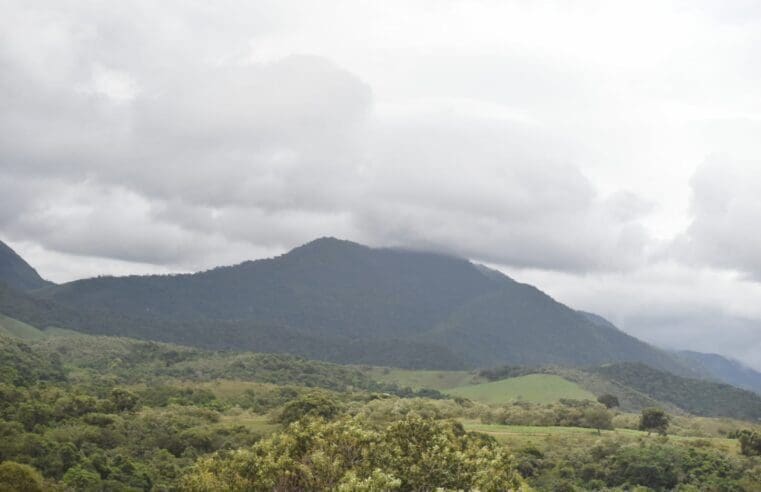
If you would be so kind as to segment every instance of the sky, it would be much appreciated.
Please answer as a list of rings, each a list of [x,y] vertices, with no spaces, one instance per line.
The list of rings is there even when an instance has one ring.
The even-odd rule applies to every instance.
[[[104,274],[188,272],[275,255],[320,236],[336,236],[370,245],[415,248],[461,255],[538,286],[563,303],[603,315],[631,334],[664,347],[722,353],[761,369],[761,22],[761,4],[755,1],[393,1],[136,1],[132,2],[0,0],[0,236],[46,278],[59,282]]]

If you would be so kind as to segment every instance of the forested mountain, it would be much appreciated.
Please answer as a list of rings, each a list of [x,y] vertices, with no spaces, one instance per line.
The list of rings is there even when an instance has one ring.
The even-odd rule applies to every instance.
[[[599,316],[573,310],[531,286],[520,283],[498,272],[453,256],[395,249],[376,249],[332,238],[321,238],[275,258],[253,261],[193,274],[153,276],[102,277],[49,286],[27,293],[0,285],[0,313],[39,327],[57,326],[97,334],[111,334],[211,348],[290,353],[323,360],[414,368],[449,369],[494,367],[500,364],[590,366],[613,362],[639,362],[683,376],[723,378],[692,359],[663,351],[629,336]]]
[[[617,361],[639,361],[673,372],[692,374],[688,367],[668,354],[559,303],[537,289],[463,259],[437,254],[391,249],[373,249],[352,242],[323,237],[276,258],[249,262],[194,274],[160,276],[102,277],[49,287],[35,294],[65,309],[88,314],[87,322],[66,326],[95,333],[113,333],[216,348],[233,347],[242,349],[284,351],[341,362],[361,362],[412,367],[486,367],[504,363],[588,365]],[[279,337],[287,342],[271,343]]]
[[[740,419],[754,421],[761,421],[761,396],[753,392],[737,388],[728,384],[681,377],[637,363],[619,363],[603,365],[590,371],[610,380],[637,390],[658,400],[674,404],[694,415],[709,416],[729,416]]]
[[[729,359],[717,354],[710,354],[691,351],[679,351],[675,352],[677,356],[692,367],[703,372],[714,379],[726,382],[738,387],[753,391],[757,393],[761,394],[761,373],[750,368],[735,360]]]
[[[0,282],[20,290],[32,290],[47,286],[52,284],[44,279],[22,258],[4,243],[0,240]]]

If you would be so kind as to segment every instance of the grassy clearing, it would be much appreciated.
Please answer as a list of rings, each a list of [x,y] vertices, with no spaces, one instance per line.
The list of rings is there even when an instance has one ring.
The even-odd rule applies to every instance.
[[[474,373],[466,371],[409,370],[401,369],[376,367],[370,368],[360,368],[364,373],[376,381],[387,383],[394,383],[401,387],[409,387],[413,389],[420,389],[424,388],[428,389],[441,390],[480,383],[485,381]]]
[[[446,394],[467,398],[471,400],[492,404],[501,404],[516,401],[525,401],[544,404],[556,402],[562,398],[582,400],[594,400],[595,396],[590,392],[584,389],[577,384],[555,375],[540,374],[529,375],[492,382],[454,388],[446,390]]]
[[[14,319],[1,314],[0,315],[0,334],[28,340],[35,340],[43,338],[47,335],[44,332],[32,326]]]
[[[257,414],[247,411],[233,411],[222,415],[220,423],[241,425],[249,429],[260,433],[263,435],[269,435],[282,428],[279,424],[272,423],[269,416],[265,415]]]
[[[666,439],[671,442],[690,447],[712,448],[724,453],[735,455],[739,455],[739,444],[737,440],[718,437],[696,437],[676,435],[670,435],[665,438],[654,434],[649,435],[645,432],[629,429],[602,430],[599,434],[595,429],[568,427],[547,427],[483,424],[479,422],[466,420],[462,422],[468,431],[480,432],[493,436],[500,442],[514,449],[533,447],[543,451],[572,448],[581,449],[588,448],[605,439],[615,439],[627,442],[654,441]]]

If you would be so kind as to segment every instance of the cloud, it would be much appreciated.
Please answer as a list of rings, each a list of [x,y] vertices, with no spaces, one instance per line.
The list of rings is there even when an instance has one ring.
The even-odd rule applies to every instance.
[[[200,46],[189,29],[193,15],[178,18],[179,25],[168,29],[160,11],[151,19],[142,7],[128,14],[156,27],[157,38],[121,19],[87,10],[71,17],[58,10],[42,16],[22,10],[23,28],[42,33],[39,41],[10,26],[0,58],[10,76],[3,81],[8,94],[25,94],[22,101],[8,97],[3,103],[12,109],[0,116],[4,180],[46,182],[45,187],[9,204],[17,210],[0,224],[12,238],[35,241],[56,252],[191,269],[211,267],[225,258],[247,259],[244,246],[285,249],[329,233],[375,244],[430,248],[503,263],[579,271],[633,268],[642,261],[647,234],[638,222],[642,212],[633,195],[602,196],[568,156],[574,154],[573,145],[530,119],[468,100],[435,100],[398,106],[395,114],[375,105],[370,87],[360,78],[321,56],[291,55],[262,62],[247,61],[245,56],[211,61],[186,56],[186,50]],[[154,44],[160,49],[144,63],[135,56]],[[133,39],[133,51],[122,44]]]
[[[725,327],[739,342],[720,346],[747,359],[742,340],[756,348],[754,325],[761,313],[737,304],[753,305],[761,273],[760,243],[753,229],[761,210],[755,191],[761,188],[758,89],[761,15],[753,2],[665,2],[562,4],[555,2],[335,2],[331,8],[299,2],[137,2],[120,5],[72,2],[10,2],[0,18],[0,233],[55,281],[102,273],[191,271],[276,254],[318,236],[333,235],[380,246],[395,245],[449,252],[500,265],[576,306],[607,314],[629,331],[659,343],[709,346]],[[707,155],[737,155],[751,165],[716,157],[695,169]],[[700,342],[682,341],[692,324]]]
[[[694,264],[702,264],[737,271],[761,282],[761,237],[756,233],[761,215],[761,196],[758,191],[761,187],[761,162],[738,162],[726,157],[715,156],[699,167],[691,181],[692,191],[691,208],[693,219],[688,229],[675,242],[674,253]]]

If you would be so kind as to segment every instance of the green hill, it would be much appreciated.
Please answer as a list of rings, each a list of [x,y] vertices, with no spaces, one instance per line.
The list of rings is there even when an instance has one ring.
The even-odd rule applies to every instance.
[[[42,338],[46,335],[44,332],[30,325],[0,314],[0,335],[2,335],[30,340]]]
[[[534,403],[552,403],[563,399],[586,400],[595,400],[595,395],[585,390],[575,383],[555,375],[545,374],[530,374],[528,375],[491,382],[454,388],[445,390],[447,394],[485,403],[506,403],[516,401],[526,401]]]
[[[761,420],[761,395],[723,383],[681,377],[640,364],[633,363],[606,364],[590,371],[622,385],[635,389],[657,400],[671,403],[694,415],[703,416],[723,416],[746,420],[756,421]]]

